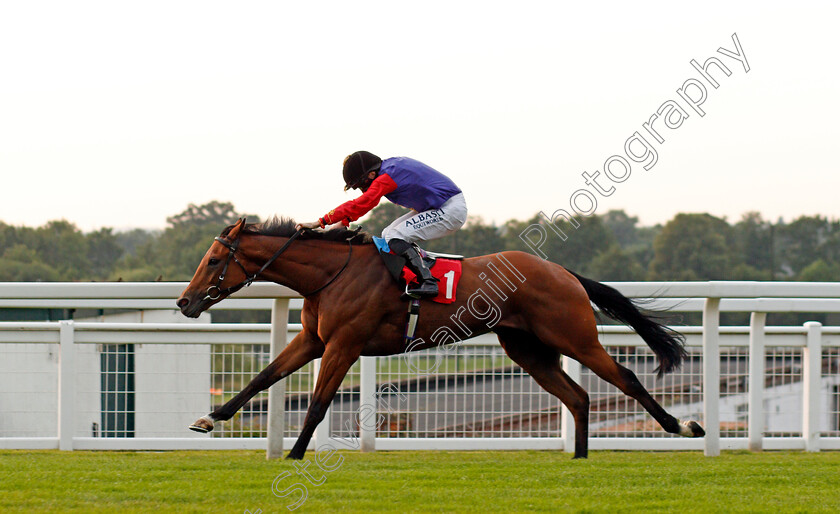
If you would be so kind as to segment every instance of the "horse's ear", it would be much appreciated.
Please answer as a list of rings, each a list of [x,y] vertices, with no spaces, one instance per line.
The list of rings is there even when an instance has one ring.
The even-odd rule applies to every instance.
[[[227,235],[228,239],[232,241],[237,239],[241,231],[245,227],[246,221],[246,217],[241,217],[236,223]]]

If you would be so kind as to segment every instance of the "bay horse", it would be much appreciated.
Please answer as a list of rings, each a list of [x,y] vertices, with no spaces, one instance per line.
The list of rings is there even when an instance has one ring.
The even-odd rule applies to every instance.
[[[511,251],[465,259],[454,303],[444,304],[423,300],[414,346],[407,348],[404,337],[407,314],[406,303],[400,300],[401,290],[387,270],[369,234],[343,229],[326,230],[295,230],[294,220],[276,218],[261,224],[247,224],[244,218],[223,230],[209,248],[176,305],[186,317],[196,317],[237,290],[256,280],[274,281],[299,293],[305,298],[301,314],[302,332],[234,398],[190,426],[194,431],[210,432],[218,421],[229,420],[249,399],[318,357],[323,360],[300,435],[287,458],[302,459],[317,425],[321,422],[348,370],[359,357],[392,355],[458,341],[460,333],[470,337],[494,331],[507,355],[570,410],[575,420],[575,459],[588,457],[589,394],[561,369],[560,356],[573,358],[641,404],[666,432],[688,437],[701,437],[706,434],[696,421],[680,422],[655,401],[632,371],[618,364],[599,342],[593,303],[605,314],[632,327],[652,349],[659,361],[659,376],[678,368],[686,354],[681,336],[638,309],[633,302],[614,289],[526,252]]]

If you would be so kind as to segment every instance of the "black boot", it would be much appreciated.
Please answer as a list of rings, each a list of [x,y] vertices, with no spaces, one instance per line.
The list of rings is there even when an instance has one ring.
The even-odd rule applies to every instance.
[[[432,275],[430,270],[427,267],[416,246],[412,245],[401,239],[392,239],[388,243],[391,250],[398,255],[404,257],[410,270],[415,273],[419,282],[416,286],[407,286],[406,293],[411,296],[423,298],[433,298],[437,296],[439,291],[437,281]]]

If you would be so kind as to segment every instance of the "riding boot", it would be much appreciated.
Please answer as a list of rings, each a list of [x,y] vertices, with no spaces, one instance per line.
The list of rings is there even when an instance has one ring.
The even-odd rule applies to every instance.
[[[416,275],[419,283],[415,286],[407,286],[406,293],[411,296],[425,298],[432,298],[438,296],[438,287],[437,280],[432,276],[431,272],[420,255],[417,247],[400,239],[393,239],[388,242],[390,249],[394,251],[397,255],[404,257],[410,270]]]

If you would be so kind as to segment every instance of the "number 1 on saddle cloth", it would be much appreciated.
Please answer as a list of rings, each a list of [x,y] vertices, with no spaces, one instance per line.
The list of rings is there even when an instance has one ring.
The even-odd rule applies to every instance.
[[[444,257],[421,250],[421,255],[427,262],[433,277],[437,279],[440,285],[438,295],[432,301],[445,304],[452,303],[456,300],[457,285],[462,271],[461,256],[448,256]],[[385,265],[397,283],[404,287],[408,284],[416,281],[416,276],[405,264],[405,259],[392,253],[386,242],[383,238],[373,237],[374,243],[379,251]],[[409,315],[404,336],[406,345],[410,345],[413,340],[420,309],[420,301],[416,298],[409,298],[408,313]]]

